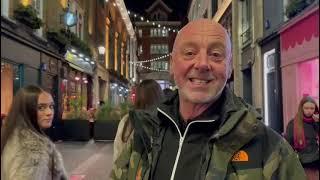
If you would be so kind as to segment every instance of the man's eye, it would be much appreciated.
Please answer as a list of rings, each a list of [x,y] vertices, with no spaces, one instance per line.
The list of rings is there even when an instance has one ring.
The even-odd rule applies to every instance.
[[[185,53],[188,57],[189,56],[194,55],[194,53],[190,51]]]
[[[191,59],[195,57],[196,53],[194,51],[188,50],[190,51],[185,51],[184,54],[185,59]]]
[[[209,56],[212,60],[216,61],[220,61],[223,60],[223,56],[224,58],[223,53],[217,52],[211,52],[210,54],[209,52]]]
[[[215,57],[221,57],[223,55],[221,53],[217,52],[213,52],[209,54],[210,56]]]

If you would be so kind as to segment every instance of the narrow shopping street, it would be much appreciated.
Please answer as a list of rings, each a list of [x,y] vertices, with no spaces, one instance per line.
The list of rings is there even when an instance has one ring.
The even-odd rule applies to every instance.
[[[109,179],[109,175],[111,170],[112,163],[113,147],[113,141],[109,141],[97,142],[91,140],[87,142],[66,141],[60,142],[56,142],[56,146],[60,151],[63,157],[65,166],[71,180],[105,180]]]

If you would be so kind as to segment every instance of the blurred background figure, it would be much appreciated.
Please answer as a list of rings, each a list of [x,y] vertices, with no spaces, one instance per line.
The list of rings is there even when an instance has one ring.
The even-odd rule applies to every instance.
[[[63,163],[62,157],[54,145],[45,134],[43,131],[51,126],[54,115],[54,102],[52,96],[47,92],[36,86],[30,85],[19,90],[14,99],[10,110],[1,129],[1,180],[33,180],[56,179],[63,180],[67,178]]]
[[[104,105],[106,103],[103,101],[99,101],[99,105],[100,107]]]
[[[309,180],[318,180],[319,178],[319,117],[319,108],[314,99],[308,96],[302,98],[299,104],[297,113],[293,120],[290,121],[287,127],[286,134],[286,138],[293,148],[298,154],[301,162],[304,168]]]
[[[155,106],[163,100],[164,95],[162,90],[160,86],[156,81],[151,79],[146,79],[148,80],[144,80],[137,86],[136,93],[136,98],[134,104],[134,108],[137,109],[150,109]],[[133,128],[130,122],[128,113],[121,120],[119,124],[117,132],[114,143],[114,153],[113,158],[114,162],[116,160],[123,149],[125,145],[132,137],[133,132]]]
[[[163,91],[165,98],[171,97],[174,93],[174,91],[173,90],[169,88],[165,88],[164,90],[163,88]]]

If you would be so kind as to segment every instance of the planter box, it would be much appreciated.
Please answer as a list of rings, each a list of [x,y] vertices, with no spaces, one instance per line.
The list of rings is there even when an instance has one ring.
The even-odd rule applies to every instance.
[[[105,120],[101,121],[95,121],[94,124],[93,136],[94,140],[98,141],[101,140],[109,140],[113,141],[115,138],[119,122],[119,120]]]
[[[86,141],[90,140],[90,131],[89,122],[88,120],[72,119],[66,119],[64,120],[63,121],[63,140],[67,140],[82,141]]]

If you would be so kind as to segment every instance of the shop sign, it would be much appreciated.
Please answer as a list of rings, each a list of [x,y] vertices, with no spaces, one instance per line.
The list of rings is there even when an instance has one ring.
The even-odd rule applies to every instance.
[[[85,59],[78,56],[72,53],[68,50],[65,55],[65,59],[70,62],[69,65],[75,69],[80,70],[78,71],[84,72],[89,74],[93,74],[93,69],[89,61],[86,61]]]

